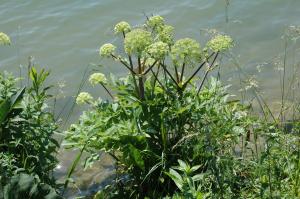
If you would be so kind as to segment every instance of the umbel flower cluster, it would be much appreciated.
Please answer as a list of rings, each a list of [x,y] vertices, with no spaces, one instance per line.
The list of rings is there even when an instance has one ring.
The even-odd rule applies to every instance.
[[[185,39],[180,39],[177,41],[176,41],[171,50],[171,54],[172,60],[176,63],[180,62],[181,63],[185,61],[186,60],[190,62],[191,63],[194,61],[199,62],[201,59],[201,52],[200,45],[196,40],[188,38],[183,38]]]
[[[103,47],[102,45],[99,51],[100,56],[106,57],[110,57],[114,52],[116,48],[113,44],[109,43],[106,44],[103,45]]]
[[[123,47],[117,51],[117,47],[111,43],[107,43],[101,46],[99,50],[99,56],[106,58],[111,58],[116,61],[118,61],[128,69],[131,74],[137,95],[140,99],[144,99],[144,87],[145,76],[151,71],[156,71],[157,76],[155,77],[159,83],[158,76],[162,70],[173,82],[179,90],[184,90],[188,84],[203,66],[206,62],[210,66],[208,72],[213,65],[219,53],[229,49],[233,46],[233,41],[229,36],[220,34],[217,35],[207,42],[203,49],[198,41],[190,38],[174,39],[174,28],[166,24],[164,18],[158,15],[147,18],[144,25],[132,27],[127,21],[122,21],[116,24],[114,28],[114,33],[121,36],[124,40]],[[100,84],[108,93],[114,99],[107,87],[107,80],[104,74],[100,73],[95,73],[90,76],[89,81],[93,86]],[[86,92],[78,96],[77,103],[87,103],[92,99]],[[188,77],[184,76],[186,72],[185,68],[189,68],[193,71],[196,66],[198,66],[192,76]],[[213,61],[209,60],[214,57]],[[117,52],[124,52],[119,54]],[[206,78],[207,73],[204,78]]]
[[[190,61],[191,64],[193,61],[198,62],[203,58],[201,49],[199,44],[196,40],[189,38],[180,39],[174,42],[174,29],[171,25],[166,25],[163,17],[159,16],[151,16],[142,27],[132,28],[128,22],[122,21],[116,24],[114,28],[115,35],[122,33],[124,37],[124,52],[128,55],[136,55],[142,58],[153,58],[157,60],[160,60],[168,55],[170,55],[173,61],[177,63],[186,60]],[[224,51],[232,47],[234,41],[228,36],[219,34],[210,40],[205,47],[207,47],[211,50],[215,52],[219,52]],[[100,51],[100,55],[104,57],[109,57],[115,52],[116,48],[113,44],[108,43],[101,46]]]
[[[104,74],[100,73],[95,73],[91,75],[89,79],[89,82],[92,83],[90,84],[94,86],[98,84],[106,84],[107,80]]]
[[[76,103],[78,104],[82,104],[91,103],[93,99],[93,97],[87,92],[83,92],[79,93],[79,94],[76,99]]]
[[[148,21],[147,20],[147,25],[152,28],[162,28],[160,27],[164,26],[164,21],[163,17],[157,15],[157,16],[150,17]]]
[[[216,36],[207,43],[207,47],[211,49],[212,51],[216,52],[220,51],[224,51],[227,50],[227,49],[232,47],[233,43],[233,41],[231,37],[224,35],[218,35]]]
[[[169,46],[165,43],[161,41],[157,41],[159,42],[156,42],[152,44],[148,47],[147,51],[152,58],[158,60],[162,59],[168,54]]]
[[[10,45],[11,42],[9,36],[2,32],[0,32],[0,45]]]
[[[153,41],[151,35],[151,33],[145,30],[141,29],[134,29],[126,35],[124,42],[124,47],[125,51],[127,54],[131,54],[135,53],[139,56],[141,56],[141,55],[145,50]]]
[[[116,35],[117,34],[122,33],[126,33],[130,31],[131,29],[130,25],[128,25],[130,24],[124,21],[119,22],[117,25],[116,23],[114,30]]]

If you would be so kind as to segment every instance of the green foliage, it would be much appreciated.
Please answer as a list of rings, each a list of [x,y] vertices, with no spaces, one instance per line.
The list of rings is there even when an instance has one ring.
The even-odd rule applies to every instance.
[[[227,93],[227,87],[222,85],[219,81],[213,78],[205,85],[209,72],[214,69],[218,56],[233,45],[233,41],[230,37],[218,34],[208,42],[203,50],[197,41],[187,38],[175,41],[173,37],[173,27],[166,25],[162,17],[154,16],[147,19],[145,24],[134,29],[126,22],[119,23],[116,33],[123,36],[125,48],[118,48],[112,44],[104,44],[100,49],[100,55],[105,58],[112,58],[128,69],[129,75],[118,79],[113,76],[107,78],[101,75],[101,79],[105,79],[105,84],[101,81],[91,81],[93,86],[100,85],[108,92],[113,101],[95,99],[86,92],[79,94],[77,102],[89,104],[90,108],[82,114],[77,124],[72,124],[68,131],[65,144],[70,147],[79,148],[81,151],[74,162],[68,176],[70,177],[83,151],[91,153],[91,158],[86,161],[90,163],[100,150],[110,154],[115,160],[116,177],[114,182],[96,194],[94,198],[237,198],[299,198],[300,172],[300,158],[299,125],[294,121],[291,134],[278,121],[270,122],[251,115],[251,107],[242,104]],[[198,83],[197,73],[207,65],[204,75]],[[90,80],[99,75],[93,74]]]
[[[117,175],[114,183],[98,196],[103,195],[108,198],[142,198],[146,197],[157,198],[173,194],[176,189],[176,185],[166,173],[173,166],[177,164],[177,158],[194,165],[204,165],[201,172],[212,172],[216,179],[221,174],[217,172],[217,161],[224,161],[224,166],[228,155],[233,153],[232,147],[238,142],[239,136],[244,133],[247,126],[247,117],[235,118],[240,113],[246,112],[246,108],[237,102],[229,100],[229,96],[226,92],[226,87],[222,86],[216,79],[211,79],[207,87],[198,87],[194,81],[197,73],[206,63],[210,66],[207,72],[213,67],[218,54],[213,52],[208,56],[202,56],[200,46],[195,40],[185,39],[175,42],[174,46],[167,44],[160,40],[159,33],[166,26],[159,16],[140,28],[127,32],[123,32],[125,49],[129,61],[124,57],[115,54],[115,46],[108,44],[103,45],[99,53],[105,57],[111,57],[118,61],[129,70],[130,75],[118,80],[113,76],[105,84],[99,84],[106,90],[112,89],[115,94],[112,102],[105,100],[99,100],[93,101],[89,96],[90,109],[81,116],[78,124],[72,124],[67,134],[66,145],[82,149],[93,154],[101,150],[105,151],[115,158]],[[169,51],[181,61],[168,65],[167,61],[170,57]],[[191,76],[183,69],[191,64],[196,68]],[[221,193],[220,183],[215,182],[211,184]],[[81,99],[84,94],[80,94],[77,99]],[[184,72],[188,75],[185,79]],[[214,56],[214,60],[209,59]],[[180,68],[181,73],[177,73]],[[202,80],[206,79],[206,75]]]
[[[18,190],[16,184],[19,180],[27,178],[31,182],[30,185],[34,185],[35,189],[29,192],[33,194],[31,198],[40,198],[42,195],[36,195],[40,190],[49,189],[44,186],[56,186],[52,173],[57,164],[56,153],[59,146],[57,142],[53,137],[54,133],[59,129],[51,112],[47,110],[46,101],[49,97],[47,90],[51,87],[44,87],[43,84],[49,73],[42,70],[39,74],[33,66],[29,74],[32,84],[31,86],[19,88],[16,85],[17,80],[7,73],[0,74],[0,146],[1,154],[0,168],[1,176],[0,178],[1,186],[5,187],[5,195],[0,197],[13,198],[8,195],[20,192],[21,195],[27,190]]]
[[[173,182],[165,172],[177,163],[177,159],[181,158],[190,163],[204,165],[201,172],[208,172],[220,176],[219,172],[225,168],[228,160],[233,153],[232,147],[238,142],[238,138],[247,126],[247,118],[237,118],[238,114],[245,111],[243,107],[236,102],[228,100],[225,87],[221,86],[216,80],[212,79],[208,88],[204,88],[199,97],[195,88],[188,89],[180,95],[171,97],[158,86],[154,90],[150,87],[151,79],[145,82],[146,87],[145,94],[146,100],[142,102],[129,93],[134,93],[134,89],[127,81],[115,81],[116,89],[118,88],[120,93],[115,102],[101,101],[95,102],[92,108],[81,116],[79,124],[73,124],[69,130],[67,138],[68,144],[78,148],[82,148],[94,154],[99,150],[103,150],[109,153],[116,159],[118,175],[115,186],[122,189],[116,194],[126,194],[122,197],[128,197],[132,194],[134,199],[147,196],[151,198],[171,194],[175,189]],[[169,84],[170,92],[176,92],[176,87]],[[226,175],[233,175],[233,172]],[[217,181],[214,186],[218,186]]]
[[[300,165],[299,156],[300,158],[299,122],[294,122],[293,125],[292,132],[288,130],[288,132],[281,128],[276,124],[268,124],[268,128],[265,128],[264,136],[266,140],[264,149],[260,155],[252,172],[252,176],[255,180],[256,186],[251,191],[245,193],[254,197],[269,198],[300,198],[300,184],[299,179],[300,169]]]
[[[42,198],[47,199],[59,199],[61,198],[52,187],[47,184],[41,182],[38,176],[36,175],[34,176],[22,173],[15,175],[11,177],[8,183],[4,186],[2,190],[0,189],[3,194],[0,195],[0,199],[9,199],[30,198],[34,198],[38,199]]]
[[[178,167],[174,167],[174,169],[170,168],[169,173],[165,173],[171,178],[182,193],[181,195],[177,194],[171,198],[174,198],[196,199],[208,198],[208,196],[210,195],[201,193],[201,185],[197,186],[197,182],[203,180],[203,174],[201,174],[191,175],[201,167],[201,165],[194,166],[192,167],[181,160],[178,160],[179,165]],[[180,175],[176,170],[183,172],[183,175]]]

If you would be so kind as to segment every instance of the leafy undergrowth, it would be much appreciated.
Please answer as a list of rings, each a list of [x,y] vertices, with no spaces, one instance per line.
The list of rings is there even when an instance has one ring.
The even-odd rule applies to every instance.
[[[220,66],[217,63],[220,56],[233,46],[233,41],[229,36],[219,33],[212,36],[203,47],[194,39],[186,38],[175,40],[173,27],[166,24],[162,16],[152,16],[146,20],[145,24],[133,28],[125,21],[116,24],[114,31],[125,42],[121,48],[110,43],[102,45],[99,51],[100,57],[112,59],[128,70],[128,74],[118,79],[112,75],[108,78],[100,72],[93,73],[88,80],[92,86],[99,86],[107,92],[110,100],[95,99],[87,92],[81,92],[75,101],[79,104],[88,104],[88,110],[83,112],[76,124],[72,124],[66,133],[65,146],[80,151],[70,168],[63,189],[67,187],[84,151],[90,154],[84,162],[86,168],[99,158],[99,151],[104,151],[114,159],[116,174],[112,183],[96,194],[93,198],[131,198],[136,199],[157,198],[190,199],[213,198],[300,198],[300,123],[294,120],[288,129],[283,121],[273,117],[268,107],[263,107],[265,115],[261,118],[253,114],[251,105],[245,105],[228,93],[228,88],[215,78],[208,78],[211,71]],[[43,83],[49,74],[43,70],[39,73],[32,67],[29,74],[29,80],[26,87],[18,88],[15,79],[6,73],[0,75],[0,194],[0,198],[61,198],[57,193],[59,188],[51,174],[57,163],[55,155],[59,146],[52,135],[59,129],[52,114],[47,108],[45,103],[49,96],[47,92],[50,87],[44,87]],[[0,33],[0,44],[9,45],[11,40],[5,33]],[[201,69],[203,75],[199,77]],[[299,109],[295,111],[299,116]],[[269,120],[269,113],[273,119]]]
[[[197,41],[189,38],[174,40],[173,27],[167,25],[161,16],[151,16],[143,25],[133,28],[126,22],[120,22],[115,27],[115,33],[124,39],[124,48],[118,48],[111,43],[105,44],[98,51],[103,58],[110,58],[118,62],[129,71],[130,74],[118,79],[113,76],[107,79],[103,73],[95,73],[90,76],[90,83],[94,86],[100,85],[110,96],[111,100],[94,99],[89,93],[83,92],[78,95],[77,104],[87,103],[91,107],[81,115],[78,124],[74,124],[68,129],[65,145],[91,153],[91,157],[86,160],[88,166],[96,159],[98,150],[105,151],[115,159],[117,175],[113,183],[97,193],[94,198],[285,198],[299,198],[299,171],[300,167],[299,156],[299,130],[295,122],[293,133],[287,134],[278,121],[271,122],[252,116],[250,106],[246,106],[235,100],[227,93],[227,87],[222,85],[218,80],[211,78],[205,86],[209,72],[217,67],[216,61],[220,55],[234,45],[230,37],[220,34],[213,35],[202,49]],[[204,70],[203,77],[197,78],[199,70]]]
[[[54,120],[53,115],[46,108],[45,100],[49,97],[47,93],[48,87],[43,87],[44,82],[49,73],[42,70],[39,74],[33,66],[30,71],[30,84],[26,87],[18,88],[17,84],[17,80],[7,73],[0,74],[0,174],[0,198],[8,199],[21,198],[60,198],[56,192],[56,185],[55,180],[52,175],[53,170],[57,164],[57,160],[55,157],[59,145],[52,135],[59,129]]]

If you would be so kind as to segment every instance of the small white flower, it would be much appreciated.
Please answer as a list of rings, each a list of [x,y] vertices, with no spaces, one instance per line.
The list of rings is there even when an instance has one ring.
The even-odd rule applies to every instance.
[[[164,58],[167,54],[169,49],[168,45],[166,43],[159,41],[160,42],[156,42],[152,44],[148,47],[148,52],[152,58],[157,59],[157,60],[160,59]]]
[[[9,36],[2,32],[0,32],[0,45],[10,45],[11,42]]]
[[[245,90],[248,90],[252,88],[258,88],[259,87],[259,83],[258,82],[255,78],[256,77],[252,76],[247,80],[247,86],[246,84]]]
[[[111,43],[107,43],[107,44],[102,45],[99,50],[100,57],[101,56],[106,57],[110,57],[115,51],[116,47],[112,44]]]
[[[153,28],[155,27],[159,27],[164,25],[164,18],[158,15],[150,17],[148,21],[147,20],[147,25]]]
[[[142,29],[135,29],[128,33],[125,38],[124,43],[125,52],[128,54],[131,54],[136,53],[139,55],[141,55],[144,51],[152,42],[152,40],[151,33]]]
[[[247,112],[245,111],[238,111],[234,113],[234,119],[240,120],[241,119],[247,116]]]
[[[201,57],[201,52],[200,45],[196,40],[188,38],[183,38],[185,39],[180,39],[175,42],[171,49],[171,56],[173,61],[177,63],[182,63],[180,62],[188,61],[191,63],[200,61]]]
[[[233,42],[232,38],[226,35],[217,35],[207,43],[207,47],[213,51],[216,52],[220,51],[224,51],[232,47],[233,46]]]
[[[107,82],[107,80],[104,74],[100,73],[96,73],[92,74],[89,78],[89,82],[94,86],[97,84],[103,83],[104,84],[108,83]]]
[[[93,98],[88,92],[83,92],[79,93],[79,94],[76,99],[76,103],[79,104],[92,103],[90,102],[94,99]]]
[[[119,22],[119,23],[115,25],[114,30],[115,34],[121,33],[125,33],[130,32],[131,28],[129,24],[130,23],[124,22],[126,21],[123,21]]]
[[[168,44],[171,45],[174,43],[174,27],[173,27],[169,25],[165,25],[161,27],[160,28],[158,31],[158,39],[163,42]]]

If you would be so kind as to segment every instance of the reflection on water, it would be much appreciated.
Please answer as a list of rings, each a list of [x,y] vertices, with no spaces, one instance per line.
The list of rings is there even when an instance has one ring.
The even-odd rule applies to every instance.
[[[169,23],[175,27],[177,38],[186,37],[192,37],[200,41],[200,29],[216,29],[230,35],[234,38],[236,45],[233,51],[240,65],[247,74],[260,74],[256,76],[259,86],[263,88],[268,99],[275,101],[279,98],[279,71],[273,69],[277,62],[273,57],[283,52],[284,48],[284,42],[281,37],[288,25],[299,25],[300,11],[300,0],[253,0],[249,1],[235,0],[187,0],[183,1],[166,0],[162,1],[156,0],[149,1],[143,0],[103,0],[73,1],[62,0],[42,1],[37,0],[19,1],[12,1],[0,0],[0,30],[10,35],[13,43],[9,48],[1,49],[0,60],[0,69],[12,71],[18,76],[20,66],[22,75],[25,75],[28,56],[35,56],[35,63],[52,70],[52,76],[48,83],[55,84],[62,81],[65,86],[57,105],[57,113],[61,110],[66,102],[71,101],[79,86],[83,74],[87,66],[100,63],[105,66],[110,65],[101,69],[103,73],[123,74],[124,70],[117,66],[99,58],[97,51],[100,45],[106,42],[120,42],[112,33],[113,25],[120,20],[125,20],[134,25],[143,22],[145,14],[158,14],[164,16]],[[96,180],[101,181],[107,176],[112,175],[112,168],[104,169],[102,165],[112,165],[108,159],[102,160],[99,166],[95,167],[98,171],[92,170],[83,174],[77,173],[76,177],[79,182],[87,182],[78,186],[89,185],[93,181],[92,177],[97,173],[105,176]],[[221,68],[221,76],[223,80],[235,85],[239,85],[238,74],[234,63],[227,60]],[[73,152],[66,153],[62,152],[60,156],[62,168],[58,170],[57,175],[65,173],[66,167],[73,158]],[[296,43],[288,50],[289,66],[299,62],[299,51]],[[81,110],[76,106],[71,121],[76,119]],[[92,90],[104,98],[108,97],[100,90]],[[72,105],[67,105],[66,110],[70,109]],[[238,90],[234,85],[233,89]]]

